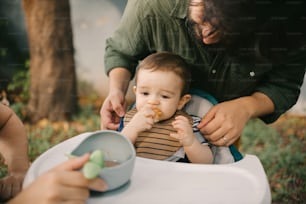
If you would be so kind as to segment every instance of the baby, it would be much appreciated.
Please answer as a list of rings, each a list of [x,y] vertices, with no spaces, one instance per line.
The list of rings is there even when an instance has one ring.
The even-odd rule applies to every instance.
[[[154,159],[176,161],[186,157],[191,163],[212,163],[213,159],[212,152],[208,144],[198,130],[193,131],[196,127],[195,121],[200,121],[200,118],[190,116],[182,110],[186,103],[191,99],[191,95],[188,93],[191,79],[191,75],[188,70],[187,65],[181,57],[175,54],[167,52],[159,52],[151,55],[145,58],[139,65],[136,73],[135,84],[133,90],[136,96],[135,107],[125,115],[124,122],[124,127],[122,130],[122,134],[129,138],[134,145],[138,156]]]

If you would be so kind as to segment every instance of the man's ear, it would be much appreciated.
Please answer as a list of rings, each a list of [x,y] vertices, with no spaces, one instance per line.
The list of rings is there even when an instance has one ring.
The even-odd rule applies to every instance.
[[[188,103],[191,99],[191,95],[189,94],[184,94],[186,95],[182,96],[178,104],[178,108],[176,109],[180,110],[184,107],[186,103]]]

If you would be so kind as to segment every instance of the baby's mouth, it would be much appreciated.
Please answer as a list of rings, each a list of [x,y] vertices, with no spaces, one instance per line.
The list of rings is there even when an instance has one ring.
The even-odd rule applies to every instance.
[[[155,113],[155,115],[153,119],[154,119],[154,122],[158,122],[162,114],[162,111],[161,110],[157,108],[153,108],[153,110]]]

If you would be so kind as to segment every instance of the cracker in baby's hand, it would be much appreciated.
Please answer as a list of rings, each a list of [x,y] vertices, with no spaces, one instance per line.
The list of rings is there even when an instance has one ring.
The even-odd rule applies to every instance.
[[[153,110],[155,113],[154,119],[153,117],[155,123],[158,122],[162,114],[162,113],[158,108],[154,108]]]

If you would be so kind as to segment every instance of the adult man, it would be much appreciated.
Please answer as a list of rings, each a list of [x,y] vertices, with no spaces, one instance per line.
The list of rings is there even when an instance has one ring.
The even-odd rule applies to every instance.
[[[239,138],[246,123],[250,118],[259,117],[267,123],[273,122],[283,113],[296,103],[305,72],[306,57],[305,22],[303,11],[306,5],[303,1],[289,5],[285,2],[269,3],[257,2],[250,0],[233,1],[213,0],[167,0],[163,1],[153,0],[129,0],[120,24],[113,36],[107,40],[105,59],[105,66],[109,79],[109,94],[105,100],[101,109],[101,127],[107,129],[116,129],[119,124],[119,117],[125,115],[125,94],[138,62],[151,53],[162,51],[173,52],[183,57],[191,67],[192,79],[192,87],[204,90],[216,97],[220,103],[212,108],[203,118],[198,127],[208,140],[214,145],[225,146],[232,144]]]

